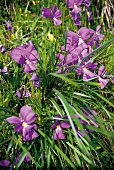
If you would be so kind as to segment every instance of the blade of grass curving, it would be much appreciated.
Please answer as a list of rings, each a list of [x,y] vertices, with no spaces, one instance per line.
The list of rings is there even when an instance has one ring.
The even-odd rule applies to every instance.
[[[99,47],[97,48],[92,52],[82,59],[78,64],[74,66],[70,66],[64,70],[64,73],[67,69],[72,68],[74,69],[72,70],[74,70],[79,67],[82,62],[88,58],[93,54],[97,52],[103,48],[104,48],[110,44],[110,43],[114,42],[114,38],[110,39],[110,40]]]
[[[75,86],[79,86],[79,84],[75,82],[70,79],[69,79],[63,74],[50,73],[50,75],[52,75],[56,77],[60,78],[66,82]]]
[[[70,106],[69,108],[69,105],[66,100],[63,96],[58,90],[54,89],[55,92],[57,93],[60,100],[63,105],[64,108],[67,115],[72,128],[74,136],[75,136],[77,142],[79,147],[82,149],[82,144],[81,146],[80,140],[76,132],[73,121],[72,122],[71,115],[68,113],[71,112],[69,113],[73,112],[72,116],[74,114],[73,109],[72,111]]]
[[[62,116],[62,114],[63,116],[62,111],[59,106],[52,97],[50,100],[58,113]]]
[[[32,156],[28,153],[28,149],[24,147],[22,143],[20,143],[17,139],[17,142],[20,147],[21,149],[22,147],[22,149],[26,155],[30,156],[29,157],[36,166],[36,167],[41,168],[41,167],[38,162],[36,162]],[[17,169],[21,166],[20,165],[21,159],[20,162],[19,161],[16,167],[16,170],[19,170]],[[32,144],[29,146],[32,147]]]
[[[101,95],[96,92],[92,90],[91,89],[92,93],[93,93],[97,96],[99,97],[107,103],[114,108],[114,106],[111,102]]]
[[[56,149],[67,162],[74,170],[75,168],[75,166],[71,161],[63,152],[56,144],[52,147],[54,147]],[[39,128],[38,131],[44,138],[47,137],[48,140],[51,145],[53,145],[53,141],[47,136],[45,135],[47,134],[44,134]]]
[[[86,160],[89,164],[93,164],[93,161],[92,161],[82,153],[77,149],[75,149],[77,148],[68,142],[66,142],[68,145],[69,146],[79,154],[80,156],[84,158],[84,160]]]

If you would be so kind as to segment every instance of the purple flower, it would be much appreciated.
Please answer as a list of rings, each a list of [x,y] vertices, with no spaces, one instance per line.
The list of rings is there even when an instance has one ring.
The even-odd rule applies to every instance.
[[[74,24],[80,26],[81,26],[80,16],[73,10],[71,13],[72,17],[74,21]]]
[[[29,80],[33,81],[33,86],[37,88],[40,86],[40,83],[38,75],[35,73],[33,73],[31,79]]]
[[[21,92],[19,88],[16,93],[16,94],[19,100],[21,97]]]
[[[6,160],[1,160],[0,162],[0,166],[7,167],[10,163],[10,161]],[[12,165],[10,165],[9,170],[12,170]]]
[[[96,31],[97,38],[100,40],[103,40],[104,39],[104,35],[100,34],[101,26],[99,26],[101,25],[97,26]]]
[[[93,32],[93,36],[91,37],[91,41],[94,41],[96,43],[96,47],[99,47],[100,45],[99,40],[103,40],[104,39],[104,35],[100,34],[101,26],[99,26],[101,25],[97,26],[96,31]]]
[[[68,7],[72,9],[74,8],[78,8],[78,6],[81,6],[83,0],[66,0],[67,4],[68,2]]]
[[[8,160],[1,160],[0,162],[0,166],[7,167],[10,163],[10,161]],[[21,152],[17,157],[14,163],[14,169],[17,164],[20,158],[21,154]],[[27,156],[29,155],[26,155],[23,161],[24,162],[28,162],[32,160]],[[12,170],[12,165],[10,165],[9,170]]]
[[[64,122],[60,122],[59,119],[56,119],[54,124],[52,126],[52,130],[53,128],[54,132],[53,136],[54,140],[63,139],[65,139],[65,136],[62,130],[64,128],[69,128],[70,127],[70,123],[65,121]],[[60,118],[62,117],[58,114],[57,116],[56,114],[56,118]]]
[[[59,25],[63,22],[62,21],[58,19],[61,17],[62,13],[62,11],[61,10],[57,10],[56,6],[55,5],[52,7],[52,11],[48,8],[44,7],[42,10],[42,15],[43,19],[44,17],[52,19],[54,23],[54,25],[58,26]]]
[[[32,112],[32,107],[30,107],[26,105],[24,106],[20,109],[20,116],[21,116],[20,118],[16,116],[12,116],[6,119],[6,121],[10,123],[10,124],[14,124],[15,125],[14,130],[15,131],[19,133],[22,133],[23,139],[25,141],[31,140],[39,136],[37,132],[34,130],[37,130],[37,128],[36,124],[32,124],[32,126],[31,123],[33,123],[36,119],[36,114]]]
[[[31,95],[28,89],[24,88],[23,93],[23,97],[26,97],[27,98],[31,96]]]
[[[88,17],[88,21],[89,23],[92,18],[92,12],[88,10],[87,13]]]
[[[11,24],[5,20],[4,21],[5,23],[7,28],[12,32],[13,32],[13,28]]]
[[[87,7],[89,7],[91,3],[90,4],[90,0],[83,0],[82,4],[83,4]]]
[[[38,59],[38,53],[35,48],[33,43],[31,42],[33,41],[29,41],[29,44],[24,44],[23,46],[19,46],[15,48],[12,49],[10,54],[11,58],[17,62],[19,64],[24,64],[24,72],[29,73],[33,72],[32,71],[37,69],[36,65],[35,65]]]
[[[102,78],[105,73],[105,68],[102,64],[102,67],[101,65],[98,71],[98,80],[100,84],[100,88],[102,89],[106,86],[109,81],[109,79],[105,79],[101,78],[102,75]]]
[[[2,70],[1,68],[0,71],[1,72],[5,75],[8,74],[7,67],[5,65]]]
[[[88,109],[86,109],[86,110],[82,108],[81,109],[85,115],[88,119],[89,120],[85,120],[81,119],[80,118],[79,114],[76,114],[76,116],[79,120],[81,124],[85,125],[89,125],[90,126],[92,124],[96,127],[98,128],[99,126],[98,125],[94,120],[94,119],[93,115],[95,115],[97,116],[97,112],[94,110],[92,110],[93,114],[92,116],[92,113],[91,115]],[[88,132],[92,132],[95,130],[91,130],[91,129],[87,131],[88,130],[84,129],[86,134],[90,133]],[[80,132],[77,126],[76,131],[78,132],[79,131]],[[85,135],[81,132],[80,135],[83,136]]]
[[[31,160],[28,155],[26,155],[23,161],[23,162],[27,162],[31,161]],[[21,156],[21,154],[20,152],[15,161],[15,166],[17,164]],[[29,152],[28,152],[29,154],[31,153]]]
[[[85,65],[81,65],[75,70],[77,74],[77,75],[81,75],[82,73],[83,79],[84,80],[88,80],[88,79],[96,77],[96,74],[90,71],[89,69],[92,68],[94,70],[96,70],[96,68],[98,64],[99,63],[89,63]]]
[[[0,49],[1,53],[4,53],[2,54],[6,53],[6,50],[4,46],[2,45],[0,45]]]
[[[79,138],[80,138],[80,136],[84,137],[84,135],[79,129],[79,127],[75,126],[76,131]],[[88,132],[85,128],[84,130],[87,135],[88,135]]]

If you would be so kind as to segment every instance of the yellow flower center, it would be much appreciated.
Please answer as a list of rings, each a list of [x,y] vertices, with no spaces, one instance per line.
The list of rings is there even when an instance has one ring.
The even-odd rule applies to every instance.
[[[83,42],[82,38],[79,38],[79,42],[82,43],[83,43]]]
[[[14,166],[14,170],[16,168],[15,164]]]
[[[22,126],[25,127],[27,127],[27,123],[25,122],[23,122]]]
[[[77,8],[76,4],[75,6],[74,4],[74,8]]]
[[[29,61],[28,60],[24,61],[27,63],[25,64],[29,64]]]
[[[83,68],[84,73],[87,69],[85,68]]]
[[[48,32],[48,37],[51,42],[55,41],[54,40],[54,35],[49,33]]]
[[[57,125],[56,128],[59,129],[60,129],[60,125]]]
[[[56,21],[57,20],[55,17],[52,19]]]

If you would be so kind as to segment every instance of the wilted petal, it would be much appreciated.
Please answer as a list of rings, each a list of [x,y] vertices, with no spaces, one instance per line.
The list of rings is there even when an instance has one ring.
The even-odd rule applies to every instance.
[[[5,23],[7,28],[12,32],[13,32],[13,28],[11,24],[5,20],[4,21]]]
[[[23,93],[23,97],[30,97],[31,95],[28,89],[24,89]]]
[[[39,78],[37,74],[35,73],[33,73],[31,79],[29,80],[38,81],[39,79]]]
[[[16,93],[16,94],[19,100],[21,97],[21,91],[18,89]]]

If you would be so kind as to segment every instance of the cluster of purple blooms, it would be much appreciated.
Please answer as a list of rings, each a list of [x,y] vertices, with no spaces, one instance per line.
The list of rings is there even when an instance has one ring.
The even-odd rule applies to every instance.
[[[14,131],[22,134],[24,142],[25,141],[31,140],[38,137],[39,136],[37,132],[36,133],[37,127],[37,125],[36,124],[32,124],[34,121],[35,123],[36,118],[36,114],[32,111],[32,107],[26,105],[24,106],[20,109],[20,112],[19,117],[16,116],[12,116],[6,119],[7,122],[11,124],[14,124],[15,125],[14,130]]]
[[[91,56],[85,59],[83,58],[85,57],[93,51],[93,47],[94,47],[96,43],[96,47],[100,47],[99,40],[103,40],[104,36],[105,35],[100,34],[100,32],[101,26],[97,26],[96,31],[86,27],[81,27],[76,33],[70,30],[66,33],[67,35],[67,41],[66,45],[61,46],[61,50],[62,52],[66,52],[66,56],[61,53],[57,54],[56,56],[59,60],[60,61],[57,65],[59,66],[58,72],[59,74],[65,71],[66,74],[70,69],[69,66],[74,66],[79,64],[79,65],[75,70],[75,71],[78,76],[81,75],[84,81],[89,81],[89,79],[97,79],[100,84],[100,88],[103,89],[109,81],[109,79],[105,78],[107,74],[106,70],[105,72],[105,68],[103,65],[99,67],[98,63],[90,62]]]
[[[0,166],[7,167],[9,166],[9,170],[15,169],[16,166],[21,156],[21,153],[18,154],[17,156],[14,163],[14,167],[12,167],[12,165],[10,165],[10,161],[9,160],[2,160],[0,161]],[[24,160],[23,160],[23,162],[28,162],[32,160],[28,157],[28,155],[25,156]],[[17,152],[17,151],[16,151]],[[9,166],[10,165],[10,166]]]
[[[86,8],[88,17],[88,21],[90,21],[92,17],[92,13],[89,8],[90,6],[90,0],[66,0],[67,4],[68,4],[68,8],[72,9],[71,10],[71,14],[75,25],[81,26],[79,25],[81,25],[80,14],[79,16],[80,12],[82,12],[82,10],[81,6],[83,6],[83,4]]]
[[[97,79],[100,85],[101,90],[106,86],[109,81],[110,80],[106,78],[107,74],[103,65],[99,67],[98,63],[90,62],[91,56],[85,59],[84,58],[93,51],[94,46],[99,47],[100,45],[99,40],[103,40],[104,36],[100,32],[101,26],[97,26],[96,31],[86,27],[81,27],[76,33],[70,30],[66,33],[67,41],[66,45],[61,46],[61,52],[55,56],[59,59],[59,63],[56,65],[59,67],[58,74],[65,72],[65,75],[70,70],[69,66],[74,66],[78,64],[80,65],[74,70],[79,77],[81,74],[83,81],[89,81],[89,79]],[[9,56],[19,64],[23,65],[25,74],[32,74],[30,81],[32,81],[35,88],[38,88],[40,85],[40,80],[38,75],[33,71],[37,70],[37,63],[39,58],[38,53],[33,44],[31,40],[29,43],[18,46],[12,49]],[[14,131],[20,133],[23,137],[23,141],[28,141],[38,137],[39,135],[37,132],[37,125],[33,124],[36,120],[36,114],[32,111],[32,107],[25,105],[20,109],[19,117],[15,116],[7,117],[6,121],[11,124],[14,124]],[[92,13],[89,9],[90,5],[90,0],[66,0],[68,6],[71,10],[71,14],[74,21],[74,24],[80,26],[81,24],[79,12],[83,12],[81,6],[85,6],[88,13],[88,21],[92,20],[91,19]],[[98,128],[98,124],[94,120],[94,116],[97,116],[97,112],[94,110],[92,110],[93,116],[88,109],[80,108],[88,120],[82,120],[80,114],[75,115],[79,120],[79,122],[83,125],[85,133],[81,132],[78,126],[75,124],[75,129],[79,137],[84,137],[84,135],[94,131],[92,130],[85,129],[85,125],[93,125]],[[65,135],[62,129],[67,129],[71,127],[71,124],[66,120],[67,116],[65,114],[62,118],[60,114],[57,114],[54,120],[54,124],[52,126],[53,132],[54,130],[53,137],[54,140],[65,139]],[[46,7],[42,8],[42,18],[49,18],[55,23],[53,24],[57,26],[61,24],[62,20],[58,19],[62,16],[62,11],[57,9],[55,5],[51,9]],[[20,87],[22,88],[17,89],[16,96],[17,94],[19,100],[22,97],[31,97],[30,93],[28,89],[24,87]],[[2,160],[0,163],[1,166],[9,166],[10,161],[6,160]],[[12,26],[8,21],[4,21],[8,29],[12,32],[14,31]],[[3,75],[8,74],[7,68],[5,65],[0,71]],[[2,45],[0,45],[0,50],[2,54],[6,53],[6,48]],[[19,154],[14,164],[16,165],[21,155]],[[26,162],[30,161],[30,159],[27,155],[24,160]],[[66,55],[63,55],[62,52],[66,52]],[[12,169],[12,166],[9,167]],[[72,119],[73,121],[73,116]]]
[[[71,127],[71,124],[67,121],[64,120],[68,117],[65,114],[62,118],[60,114],[57,114],[55,118],[54,124],[52,126],[53,131],[54,129],[53,139],[56,140],[61,139],[65,139],[65,136],[63,132],[63,129],[67,129]],[[87,118],[88,120],[89,121],[85,120],[84,120],[80,118],[80,114],[76,114],[75,116],[79,119],[79,121],[83,126],[86,125],[91,125],[91,124],[98,128],[99,127],[97,123],[95,122],[94,121],[94,116],[93,116],[94,115],[98,116],[97,115],[97,113],[94,109],[93,111],[92,109],[93,115],[90,113],[91,112],[87,109],[85,109],[81,108],[81,109]],[[78,135],[78,137],[82,137],[80,136],[84,137],[84,136],[83,132],[78,129],[80,128],[75,125],[75,129]],[[87,134],[90,132],[93,132],[93,130],[89,129],[91,130],[84,129],[86,135]],[[72,116],[71,118],[73,118]]]

